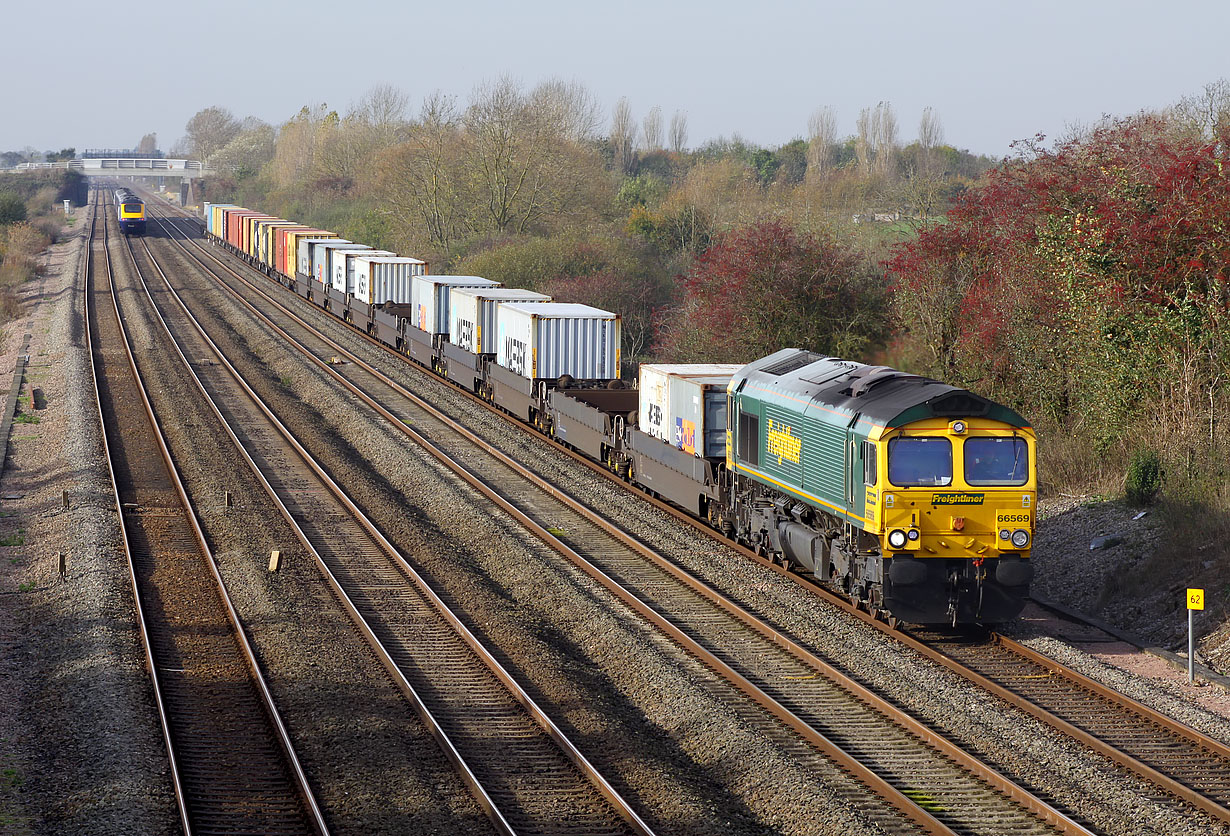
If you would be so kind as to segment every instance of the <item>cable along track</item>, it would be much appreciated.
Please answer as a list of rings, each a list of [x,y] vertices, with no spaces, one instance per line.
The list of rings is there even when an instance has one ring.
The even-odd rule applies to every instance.
[[[599,516],[542,481],[312,327],[264,291],[223,266],[276,308],[264,313],[232,288],[234,295],[320,368],[576,565],[762,709],[759,722],[784,725],[899,811],[893,820],[864,802],[862,811],[889,829],[899,829],[902,817],[931,833],[1088,833],[1085,828],[967,754],[943,738],[604,521]],[[338,367],[318,359],[335,355],[348,360]]]
[[[270,411],[209,338],[163,275],[160,314],[182,357],[216,359],[187,363],[238,449],[316,563],[338,599],[405,696],[410,700],[495,826],[502,833],[554,833],[565,820],[570,834],[650,834],[650,829],[425,582]]]
[[[172,783],[184,832],[328,833],[325,824],[226,591],[169,454],[134,360],[114,282],[107,204],[96,199],[86,262],[85,305],[86,329],[102,431],[133,589],[135,606],[168,753]],[[100,213],[103,227],[101,247],[95,246]]]

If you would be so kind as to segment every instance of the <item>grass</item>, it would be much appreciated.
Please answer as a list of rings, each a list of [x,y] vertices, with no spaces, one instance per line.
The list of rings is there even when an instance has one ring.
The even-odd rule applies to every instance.
[[[0,539],[0,546],[19,546],[25,544],[24,530],[14,533]]]
[[[27,424],[37,424],[41,422],[39,416],[27,413],[20,413],[14,417],[14,423]]]
[[[35,586],[34,582],[25,582],[18,585],[18,591],[23,593],[26,592],[30,592],[34,590]]]

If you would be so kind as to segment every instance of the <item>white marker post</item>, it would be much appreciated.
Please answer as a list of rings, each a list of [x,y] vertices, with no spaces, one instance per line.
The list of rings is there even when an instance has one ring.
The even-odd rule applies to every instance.
[[[1194,682],[1194,611],[1204,609],[1204,589],[1188,589],[1187,590],[1187,601],[1189,636],[1188,643],[1188,681],[1190,685]]]

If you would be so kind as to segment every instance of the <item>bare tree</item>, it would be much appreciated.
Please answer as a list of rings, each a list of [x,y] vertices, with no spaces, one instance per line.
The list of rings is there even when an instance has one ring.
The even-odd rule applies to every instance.
[[[807,159],[807,172],[813,176],[821,176],[829,170],[832,158],[832,148],[836,140],[837,121],[835,112],[827,105],[813,112],[809,120]]]
[[[423,245],[436,248],[446,262],[452,256],[457,242],[465,233],[464,205],[466,184],[463,166],[464,143],[461,124],[455,100],[439,91],[425,98],[418,121],[410,127],[407,142],[377,153],[368,174],[370,188],[379,201],[381,213],[389,217],[395,226],[415,248]]]
[[[924,175],[929,176],[934,168],[934,150],[944,142],[944,134],[942,125],[939,117],[930,106],[923,110],[920,120],[918,132],[918,142],[921,153],[921,162]]]
[[[621,97],[615,105],[610,133],[610,141],[614,151],[614,161],[616,169],[623,173],[629,173],[635,161],[635,146],[638,130],[627,97]]]
[[[568,139],[567,134],[576,124],[555,110],[543,110],[535,106],[536,98],[524,95],[516,81],[507,78],[478,88],[462,120],[466,136],[466,164],[469,172],[473,203],[478,209],[470,221],[477,232],[524,232],[546,216],[558,216],[569,212],[586,191],[585,184],[593,179],[592,154]]]
[[[353,121],[363,125],[371,135],[372,144],[378,147],[387,147],[399,140],[407,125],[406,113],[409,107],[409,96],[403,91],[391,85],[377,85],[368,90],[352,108],[348,115]]]
[[[581,84],[575,81],[565,82],[559,79],[550,79],[539,84],[530,94],[531,106],[540,110],[548,121],[555,125],[560,135],[571,142],[583,143],[594,139],[601,123],[601,107],[597,99]]]
[[[340,121],[335,111],[329,111],[327,105],[323,103],[315,107],[304,106],[296,116],[282,125],[278,133],[276,149],[272,163],[273,178],[279,187],[288,187],[307,178],[315,170],[317,149],[327,137],[332,125]]]
[[[1207,138],[1213,137],[1218,129],[1230,122],[1230,82],[1223,78],[1206,85],[1200,93],[1183,98],[1171,108],[1172,117],[1184,128]]]
[[[138,153],[145,154],[151,154],[157,151],[157,133],[148,133],[142,137],[134,150]]]
[[[231,112],[224,108],[215,106],[201,110],[190,119],[185,127],[189,147],[193,155],[202,160],[207,160],[212,154],[226,145],[239,133],[240,125]]]
[[[870,175],[875,132],[873,124],[873,114],[871,108],[862,108],[856,123],[857,134],[855,141],[855,151],[860,173],[864,176]]]
[[[663,146],[663,133],[662,114],[660,106],[653,106],[642,121],[642,132],[644,148],[648,152],[655,152],[661,150]]]
[[[875,169],[881,177],[892,177],[896,172],[896,159],[898,147],[898,128],[896,118],[890,103],[882,101],[877,105],[873,121],[875,140]]]
[[[686,150],[688,141],[688,118],[686,112],[677,110],[672,118],[670,128],[670,146],[672,151],[676,153],[681,153]]]

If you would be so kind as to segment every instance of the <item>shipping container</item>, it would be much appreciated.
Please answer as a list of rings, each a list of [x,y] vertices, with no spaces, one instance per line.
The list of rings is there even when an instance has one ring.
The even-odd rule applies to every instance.
[[[499,302],[497,317],[497,363],[520,377],[528,379],[552,379],[567,375],[578,380],[609,380],[619,378],[621,323],[619,315],[581,304],[550,302],[531,303]]]
[[[457,287],[451,292],[448,334],[450,342],[467,351],[477,354],[496,354],[496,316],[499,302],[550,302],[551,296],[518,288],[469,288]]]
[[[259,240],[261,231],[266,224],[285,220],[267,215],[262,217],[255,217],[248,220],[247,224],[247,237],[245,241],[245,253],[254,259],[258,259],[259,247]]]
[[[260,231],[257,253],[258,262],[272,269],[275,265],[274,255],[276,246],[276,236],[280,230],[288,228],[296,228],[302,225],[295,222],[283,220],[263,224]]]
[[[339,250],[332,254],[331,287],[341,293],[354,294],[355,290],[354,259],[361,255],[365,257],[397,257],[396,253],[389,251],[377,250],[347,251]]]
[[[425,261],[406,257],[373,257],[359,254],[354,260],[355,270],[355,286],[354,295],[357,300],[369,305],[398,304],[410,304],[412,300],[412,281],[414,276],[423,274],[428,266]]]
[[[310,228],[304,228],[297,230],[288,230],[281,235],[281,252],[279,256],[279,262],[283,265],[279,269],[288,277],[295,278],[300,266],[299,255],[299,241],[310,238],[319,240],[338,239],[337,235],[329,231]],[[304,275],[311,275],[305,271]],[[310,271],[310,260],[308,266]]]
[[[242,248],[242,223],[247,217],[262,216],[263,213],[245,209],[226,210],[226,242],[237,248]]]
[[[267,264],[276,272],[283,273],[285,266],[284,247],[287,233],[302,231],[308,229],[302,224],[295,223],[275,227],[271,230],[268,245],[269,251]]]
[[[315,245],[322,243],[352,243],[345,239],[332,235],[327,236],[313,236],[299,239],[297,246],[297,270],[310,279],[314,279]]]
[[[273,220],[273,216],[262,213],[247,216],[241,220],[242,232],[239,246],[242,252],[248,256],[252,256],[254,251],[254,246],[255,230],[257,222],[266,219]]]
[[[412,325],[430,334],[447,334],[449,323],[449,303],[451,289],[455,287],[500,287],[499,283],[477,276],[449,276],[421,275],[414,278],[412,282]]]
[[[332,274],[332,253],[337,250],[359,250],[367,252],[376,252],[369,245],[346,241],[338,240],[315,243],[312,247],[312,280],[323,285],[329,284]]]
[[[233,210],[242,210],[242,208],[232,204],[211,204],[210,217],[208,227],[208,231],[218,238],[225,240],[225,221],[227,212]]]
[[[726,409],[727,386],[732,378],[745,364],[641,364],[639,371],[639,405],[638,424],[640,430],[687,453],[708,458],[723,457],[725,453]]]

